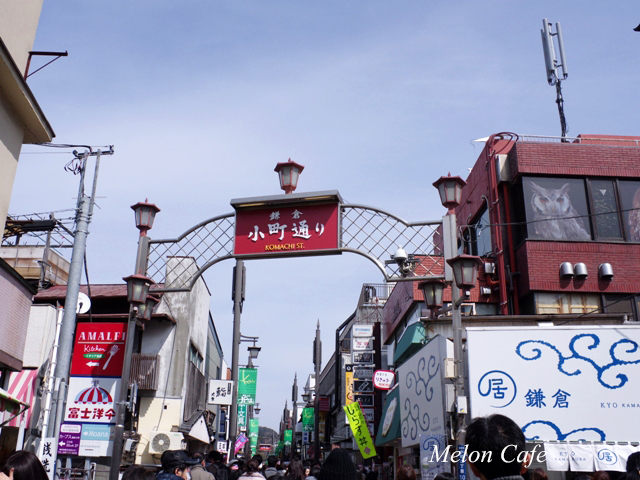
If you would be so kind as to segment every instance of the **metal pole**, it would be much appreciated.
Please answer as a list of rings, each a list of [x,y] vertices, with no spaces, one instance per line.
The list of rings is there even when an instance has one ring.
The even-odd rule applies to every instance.
[[[111,459],[111,464],[109,474],[109,480],[118,480],[124,441],[124,425],[126,417],[128,395],[130,379],[131,362],[136,328],[137,308],[130,304],[130,306],[125,344],[124,360],[118,401],[116,405],[116,425],[114,431],[113,449]],[[139,238],[135,269],[136,273],[146,273],[148,253],[149,237],[141,233]]]
[[[451,273],[450,275],[452,292],[452,323],[454,347],[454,361],[456,370],[455,385],[456,407],[457,422],[453,426],[456,439],[456,448],[464,448],[464,443],[466,419],[462,410],[466,411],[467,407],[464,382],[464,361],[462,347],[462,328],[460,306],[460,300],[461,296],[460,292]],[[457,249],[457,218],[452,208],[443,219],[443,233],[445,246],[445,260],[454,256]],[[461,479],[460,465],[458,463],[458,478]]]
[[[315,365],[314,406],[314,459],[319,461],[320,457],[319,426],[319,383],[321,368],[321,335],[319,320],[318,320],[314,345],[315,349],[314,355]]]
[[[237,436],[238,377],[239,352],[240,342],[240,326],[243,297],[244,269],[243,260],[237,259],[234,269],[234,289],[233,293],[234,309],[233,339],[232,348],[232,380],[234,381],[233,388],[229,427],[230,438],[229,461],[235,457],[235,444]]]
[[[60,390],[65,392],[70,368],[76,324],[76,308],[79,293],[88,233],[88,228],[90,221],[90,212],[95,199],[93,195],[88,201],[84,194],[84,180],[89,152],[84,152],[84,164],[82,170],[78,196],[76,227],[74,234],[74,243],[65,299],[65,306],[60,335],[61,340],[58,349],[58,361],[55,372],[55,377],[61,381]],[[100,150],[98,150],[96,160],[96,167],[94,171],[93,188],[94,196],[97,183],[98,168],[100,159]],[[54,435],[57,443],[59,435],[60,423],[56,422]],[[64,397],[59,398],[64,405]],[[58,404],[58,412],[63,407]]]

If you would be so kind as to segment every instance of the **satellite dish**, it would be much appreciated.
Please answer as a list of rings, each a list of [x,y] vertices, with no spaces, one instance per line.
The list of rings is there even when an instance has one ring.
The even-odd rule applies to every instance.
[[[76,311],[77,314],[82,314],[87,313],[91,306],[91,301],[87,295],[79,291],[78,296],[78,301]]]

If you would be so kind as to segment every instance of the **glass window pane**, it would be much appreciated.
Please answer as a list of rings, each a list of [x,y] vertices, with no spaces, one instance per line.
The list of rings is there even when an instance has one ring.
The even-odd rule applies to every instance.
[[[617,206],[613,181],[607,180],[591,180],[591,195],[592,193],[594,219],[598,238],[622,238],[622,234],[617,213]]]
[[[600,306],[600,300],[598,294],[584,294],[576,293],[566,294],[544,293],[535,293],[536,314],[579,314],[598,313]]]
[[[477,223],[475,231],[476,233],[476,239],[477,251],[476,255],[483,256],[492,253],[491,236],[489,213],[488,209],[486,209]]]
[[[629,298],[629,295],[610,295],[604,295],[604,313],[611,313],[628,314],[633,319],[633,298]]]
[[[635,242],[640,242],[640,182],[634,181],[619,181],[619,191],[624,222],[628,241]]]
[[[591,240],[591,230],[589,220],[584,181],[580,179],[542,177],[525,177],[523,181],[523,186],[528,234],[529,238],[552,240],[571,240],[586,241]]]

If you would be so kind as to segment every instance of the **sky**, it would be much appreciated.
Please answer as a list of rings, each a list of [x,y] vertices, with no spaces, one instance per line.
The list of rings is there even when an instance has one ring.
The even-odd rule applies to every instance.
[[[273,167],[289,158],[305,166],[297,192],[338,189],[345,201],[379,207],[409,221],[434,220],[446,214],[431,183],[448,173],[466,178],[484,144],[472,141],[501,131],[557,137],[561,133],[554,88],[546,83],[540,33],[543,17],[562,24],[569,78],[562,84],[569,134],[639,135],[640,33],[632,31],[640,21],[638,2],[508,1],[278,1],[45,0],[34,47],[38,51],[66,51],[70,53],[29,78],[28,83],[57,135],[53,142],[96,146],[114,145],[115,155],[102,157],[95,210],[87,246],[87,263],[91,283],[116,283],[133,271],[138,233],[129,206],[147,198],[161,208],[149,237],[172,239],[203,220],[232,211],[230,199],[282,193]],[[277,429],[286,400],[291,407],[291,386],[296,372],[301,384],[313,370],[312,344],[318,319],[322,330],[324,362],[331,357],[336,329],[355,309],[363,283],[380,283],[383,279],[375,265],[357,254],[335,256],[247,261],[247,293],[241,324],[242,334],[260,337],[258,396],[261,425]],[[12,215],[74,208],[78,178],[62,169],[72,157],[69,151],[26,145],[22,150],[10,207]],[[233,261],[225,261],[203,274],[212,295],[210,307],[228,364],[231,357],[232,320],[231,281]],[[242,345],[241,364],[248,355]]]

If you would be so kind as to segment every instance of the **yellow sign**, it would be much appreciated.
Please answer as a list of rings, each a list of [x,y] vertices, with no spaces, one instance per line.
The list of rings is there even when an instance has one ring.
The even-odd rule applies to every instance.
[[[353,371],[346,371],[345,374],[345,405],[351,405],[354,401],[354,376]]]
[[[344,407],[344,410],[361,453],[364,459],[365,459],[377,456],[374,444],[372,439],[362,411],[358,403],[353,403]]]

